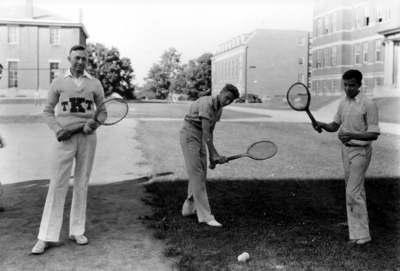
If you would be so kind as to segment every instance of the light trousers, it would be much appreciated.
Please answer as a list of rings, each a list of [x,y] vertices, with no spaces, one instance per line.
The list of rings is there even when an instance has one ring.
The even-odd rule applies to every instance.
[[[346,199],[349,234],[349,239],[360,239],[370,237],[368,215],[366,203],[366,195],[364,185],[365,176],[371,160],[372,150],[371,145],[358,147],[349,147],[342,145],[342,158],[344,167],[346,188]]]
[[[73,193],[70,216],[70,221],[69,234],[76,235],[81,235],[85,232],[87,193],[89,180],[94,160],[97,138],[95,133],[88,135],[80,133],[73,136],[69,140],[55,143],[53,151],[53,158],[51,168],[51,179],[41,222],[38,239],[45,241],[58,242],[63,220],[63,213],[66,195],[68,191],[72,167],[75,158],[75,169],[73,183]]]
[[[212,216],[208,199],[206,187],[207,163],[207,155],[205,143],[202,137],[202,131],[186,122],[185,122],[184,126],[180,131],[180,142],[184,157],[186,169],[188,174],[189,183],[188,184],[188,196],[183,205],[182,209],[182,213],[190,214],[196,211],[199,222],[208,222],[215,219],[213,215]]]

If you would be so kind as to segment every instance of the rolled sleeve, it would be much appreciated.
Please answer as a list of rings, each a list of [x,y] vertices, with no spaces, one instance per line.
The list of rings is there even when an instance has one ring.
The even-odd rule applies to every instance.
[[[210,120],[211,116],[211,113],[210,108],[208,104],[202,104],[199,106],[198,113],[198,117],[200,118],[204,118]]]
[[[340,114],[342,106],[342,101],[339,105],[338,109],[334,117],[333,121],[338,124],[341,125],[342,123],[341,118],[341,114]]]
[[[378,109],[375,103],[371,103],[367,108],[366,120],[368,127],[367,132],[377,133],[380,134],[379,119]]]

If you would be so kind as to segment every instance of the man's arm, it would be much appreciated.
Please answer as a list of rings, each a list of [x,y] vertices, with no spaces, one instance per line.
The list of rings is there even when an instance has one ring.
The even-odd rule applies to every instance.
[[[46,105],[43,112],[43,116],[44,120],[48,126],[52,129],[56,136],[59,141],[69,140],[71,136],[67,130],[62,128],[58,123],[55,117],[55,112],[54,110],[59,100],[59,96],[60,96],[56,88],[55,83],[56,85],[56,80],[54,80],[50,87],[48,94],[47,99]]]
[[[212,127],[210,127],[209,120],[204,118],[201,118],[202,122],[202,125],[203,137],[206,143],[210,156],[210,160],[215,161],[213,160],[218,160],[220,164],[225,163],[226,161],[226,157],[224,156],[220,156],[214,146],[213,141],[213,132],[215,127],[215,123]]]
[[[328,132],[332,133],[337,131],[339,129],[340,125],[338,123],[334,122],[329,123],[329,124],[321,122],[317,122],[318,125],[312,127],[316,130],[320,129],[321,128]]]

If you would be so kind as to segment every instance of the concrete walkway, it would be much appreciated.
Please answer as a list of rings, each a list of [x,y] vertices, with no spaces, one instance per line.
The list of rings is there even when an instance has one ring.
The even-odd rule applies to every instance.
[[[308,116],[306,112],[302,112],[286,110],[269,110],[257,108],[242,107],[236,106],[228,106],[223,109],[226,110],[232,110],[242,112],[264,115],[265,117],[246,119],[248,118],[238,119],[226,119],[222,121],[234,121],[269,122],[287,122],[310,123],[311,126],[311,121]],[[318,121],[329,123],[333,121],[334,115],[335,117],[337,107],[340,101],[339,100],[317,111],[311,112],[315,119]],[[386,133],[391,134],[400,135],[400,124],[384,123],[380,122],[379,124],[382,133]]]

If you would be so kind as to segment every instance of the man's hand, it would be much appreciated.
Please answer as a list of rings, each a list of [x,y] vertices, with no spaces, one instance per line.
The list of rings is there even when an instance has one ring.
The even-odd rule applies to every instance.
[[[343,128],[340,129],[338,135],[339,140],[344,144],[348,142],[353,139],[351,135],[351,133],[349,133],[347,129],[343,127]]]
[[[326,123],[318,122],[317,120],[317,125],[314,126],[313,122],[312,125],[314,129],[314,130],[318,131],[323,128],[323,127],[325,124]]]
[[[71,137],[70,133],[67,130],[63,129],[59,131],[56,136],[57,136],[58,141],[62,141],[69,140]]]
[[[221,164],[227,163],[228,161],[226,157],[227,156],[214,155],[216,156],[210,156],[210,163]]]
[[[86,134],[91,135],[97,128],[96,122],[92,119],[90,119],[85,123],[84,128],[83,130]]]

